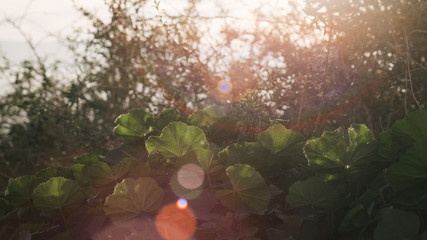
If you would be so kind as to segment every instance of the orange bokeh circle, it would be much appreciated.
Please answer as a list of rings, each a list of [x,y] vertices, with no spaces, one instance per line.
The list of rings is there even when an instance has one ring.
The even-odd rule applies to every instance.
[[[163,207],[159,212],[156,217],[155,222],[156,228],[158,232],[161,236],[167,240],[187,240],[192,237],[196,229],[197,220],[193,212],[189,208],[181,209],[177,208],[176,204],[170,204]]]

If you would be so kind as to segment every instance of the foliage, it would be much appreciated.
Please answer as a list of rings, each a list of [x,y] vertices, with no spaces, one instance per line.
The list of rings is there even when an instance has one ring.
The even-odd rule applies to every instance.
[[[0,98],[0,185],[6,190],[0,196],[0,238],[17,239],[102,239],[111,236],[118,239],[152,238],[160,240],[154,224],[163,207],[185,196],[190,210],[175,218],[194,216],[197,221],[196,239],[376,239],[427,238],[427,187],[426,164],[427,125],[425,77],[426,73],[425,22],[426,2],[417,0],[393,1],[309,0],[303,10],[296,3],[288,13],[276,8],[266,13],[263,5],[254,10],[254,23],[249,27],[237,28],[245,19],[223,16],[227,9],[219,9],[221,16],[211,17],[199,16],[198,1],[189,1],[184,11],[174,17],[158,11],[154,17],[147,17],[143,10],[150,7],[147,1],[105,1],[111,17],[103,21],[84,8],[80,11],[93,25],[89,39],[83,40],[84,33],[77,31],[68,37],[78,71],[71,79],[58,75],[58,64],[46,65],[40,57],[36,62],[24,61],[14,69],[6,61],[0,72],[10,80],[13,91]],[[190,163],[200,166],[204,175],[203,184],[195,189],[185,189],[178,181],[178,170]],[[221,32],[211,39],[215,45],[206,48],[206,37],[218,20],[224,21]],[[217,83],[225,77],[233,83],[233,91],[226,94],[217,89]],[[234,54],[243,47],[247,55]]]
[[[106,162],[105,157],[111,151],[95,151],[75,159],[71,166],[62,168],[48,168],[35,175],[23,176],[10,180],[4,198],[0,198],[1,210],[1,220],[0,236],[19,236],[23,230],[33,239],[60,238],[67,236],[71,238],[88,239],[100,237],[112,230],[121,239],[140,235],[144,231],[155,239],[168,233],[170,227],[154,225],[160,222],[182,227],[186,234],[194,233],[184,222],[196,220],[197,228],[193,236],[209,239],[253,238],[258,239],[323,239],[377,239],[425,238],[427,205],[426,187],[427,179],[420,166],[426,165],[425,138],[419,138],[418,132],[408,131],[402,134],[405,124],[409,123],[424,131],[427,126],[423,118],[413,116],[424,116],[425,112],[417,111],[394,123],[390,138],[375,138],[365,125],[353,124],[345,131],[341,128],[331,132],[326,132],[319,137],[306,140],[297,132],[287,129],[283,125],[275,124],[260,133],[256,142],[239,142],[219,147],[209,142],[211,137],[196,125],[205,126],[210,118],[190,116],[187,120],[177,122],[174,115],[161,119],[142,113],[150,118],[135,118],[131,121],[117,121],[118,126],[124,126],[128,129],[152,129],[167,122],[159,136],[143,134],[135,138],[135,131],[119,131],[119,135],[123,137],[123,145],[128,145],[130,139],[141,148],[147,149],[148,155],[142,159],[114,155],[117,159]],[[180,180],[180,168],[190,163],[199,166],[205,178],[200,187],[188,188]],[[404,139],[413,139],[411,148],[403,146],[390,161],[378,161],[383,149],[393,142],[398,143]],[[181,210],[170,204],[185,196],[188,209]],[[146,222],[144,230],[132,227],[136,222]],[[137,116],[143,110],[136,110],[123,116]],[[195,182],[200,175],[187,176]],[[209,112],[217,107],[212,106],[202,111]],[[177,225],[172,223],[173,219],[181,223]],[[184,215],[175,215],[184,210]],[[239,134],[251,134],[243,131]]]
[[[165,14],[158,5],[152,5],[149,1],[105,1],[110,14],[107,19],[98,18],[95,13],[80,8],[82,15],[93,25],[88,33],[77,30],[68,36],[66,43],[74,53],[75,75],[63,74],[60,63],[47,64],[35,51],[36,61],[24,61],[16,67],[5,59],[1,61],[0,74],[11,83],[12,91],[0,99],[0,143],[1,185],[5,186],[8,179],[24,174],[31,174],[47,166],[65,166],[71,163],[73,158],[86,152],[106,146],[110,148],[120,145],[111,130],[114,119],[124,123],[117,126],[116,133],[135,131],[133,136],[124,136],[131,140],[146,134],[157,134],[165,125],[161,124],[153,129],[128,129],[125,122],[140,117],[151,118],[143,113],[158,113],[169,107],[187,115],[195,111],[194,115],[204,107],[214,103],[227,110],[228,115],[217,115],[202,127],[210,136],[210,141],[218,145],[225,145],[240,140],[238,132],[245,132],[246,141],[253,141],[272,121],[284,123],[288,129],[298,130],[307,137],[320,135],[319,129],[330,130],[356,122],[365,124],[375,133],[390,129],[393,122],[411,110],[424,109],[426,101],[425,77],[426,73],[425,24],[423,20],[427,8],[424,1],[410,0],[394,2],[371,1],[357,2],[351,1],[309,0],[304,7],[297,0],[286,9],[270,8],[268,3],[253,10],[254,23],[246,27],[247,19],[226,15],[228,9],[220,4],[212,8],[212,17],[202,16],[199,10],[204,1],[188,1],[176,15]],[[234,87],[232,93],[224,94],[217,89],[218,81],[228,75]],[[128,112],[138,108],[142,109],[140,115],[115,118],[122,112]],[[241,120],[235,125],[232,118]],[[153,12],[154,16],[148,16],[145,12]],[[230,142],[219,142],[226,139]]]

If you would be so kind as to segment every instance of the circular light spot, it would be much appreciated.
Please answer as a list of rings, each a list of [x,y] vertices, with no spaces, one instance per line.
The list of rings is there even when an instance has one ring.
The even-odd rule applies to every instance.
[[[183,210],[187,208],[188,204],[189,203],[185,200],[187,199],[181,198],[176,202],[176,206],[180,209]]]
[[[194,199],[198,197],[202,193],[203,189],[200,187],[199,187],[195,189],[189,189],[184,187],[179,183],[177,175],[179,175],[176,173],[171,177],[169,185],[171,189],[175,194],[177,196],[180,198],[190,199]]]
[[[204,178],[204,172],[202,168],[198,165],[193,163],[189,163],[181,167],[177,174],[177,179],[180,185],[185,188],[193,190],[199,187],[203,184]]]
[[[197,222],[194,213],[188,208],[182,209],[178,209],[175,204],[170,204],[163,207],[160,211],[156,217],[155,222],[156,228],[158,232],[161,236],[167,240],[187,240],[194,234],[196,227]]]
[[[233,87],[233,85],[229,78],[228,77],[225,79],[223,79],[219,81],[217,87],[220,92],[224,94],[228,94],[232,91]]]

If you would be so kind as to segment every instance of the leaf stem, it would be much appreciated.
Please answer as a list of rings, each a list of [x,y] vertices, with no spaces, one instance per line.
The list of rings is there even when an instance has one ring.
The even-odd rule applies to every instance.
[[[62,219],[67,230],[69,229],[68,223],[67,222],[63,213],[62,208],[59,208],[59,211]]]

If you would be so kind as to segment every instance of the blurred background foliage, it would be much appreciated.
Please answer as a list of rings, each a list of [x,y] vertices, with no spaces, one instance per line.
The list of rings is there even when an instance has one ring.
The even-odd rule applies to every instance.
[[[401,118],[410,110],[425,109],[427,98],[427,53],[427,3],[422,0],[366,0],[362,1],[344,0],[307,0],[303,5],[291,1],[288,10],[271,8],[267,11],[261,6],[253,11],[254,20],[227,15],[227,7],[217,2],[218,16],[207,17],[200,14],[198,6],[204,1],[189,0],[184,10],[176,15],[167,14],[143,0],[107,0],[105,6],[110,11],[110,20],[103,21],[90,11],[80,9],[82,16],[90,20],[93,26],[89,32],[76,31],[67,38],[67,44],[74,54],[74,64],[77,70],[72,81],[63,81],[57,62],[48,64],[41,58],[31,61],[24,61],[18,66],[13,66],[4,57],[0,63],[0,77],[12,83],[12,90],[0,97],[0,186],[4,186],[8,178],[30,173],[47,166],[60,166],[69,164],[74,157],[96,148],[115,148],[120,142],[112,133],[115,117],[138,107],[156,113],[168,107],[175,108],[185,115],[211,104],[224,105],[236,119],[244,119],[252,132],[258,132],[266,128],[271,120],[280,121],[289,128],[303,132],[307,137],[317,135],[321,131],[356,123],[364,123],[376,133],[389,129],[394,120]],[[221,94],[217,88],[218,80],[230,76],[234,89],[229,95]],[[144,16],[144,7],[156,12],[155,17]],[[207,39],[206,35],[220,27],[219,34]]]

